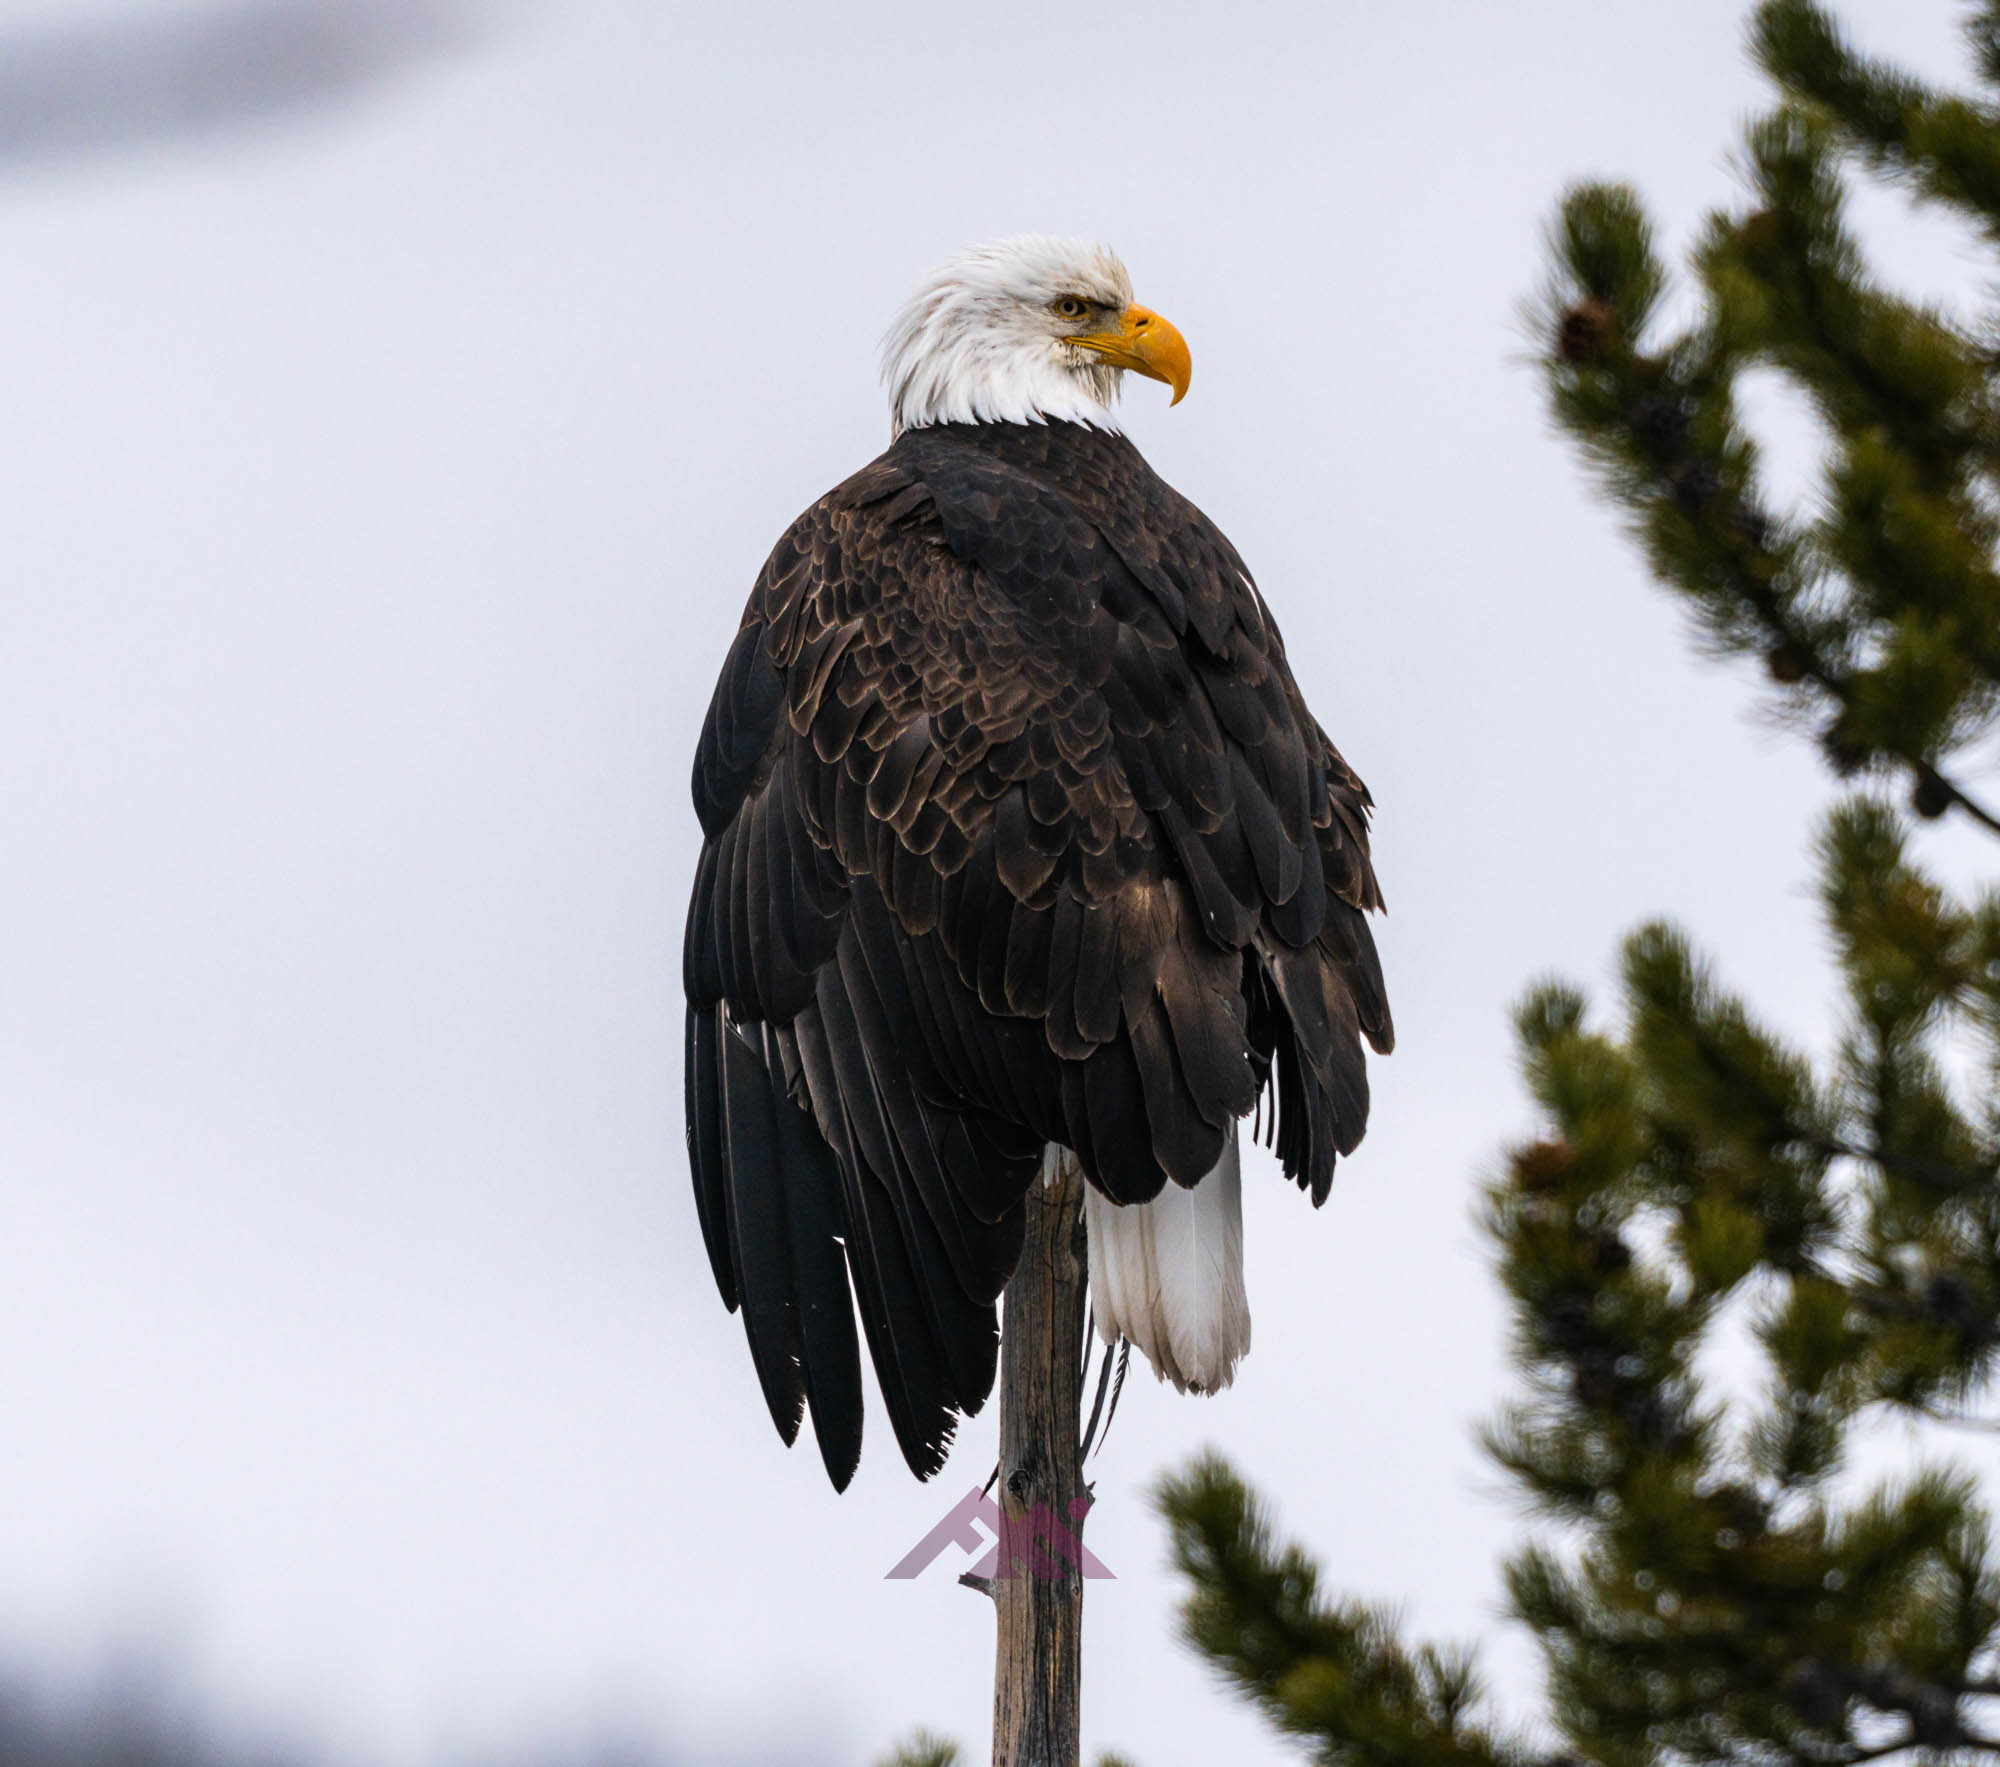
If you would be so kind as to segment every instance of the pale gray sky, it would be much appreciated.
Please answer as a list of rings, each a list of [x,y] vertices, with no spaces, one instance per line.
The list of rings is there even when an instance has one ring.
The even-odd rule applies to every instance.
[[[1558,189],[1579,174],[1631,176],[1678,243],[1730,186],[1723,159],[1759,91],[1740,54],[1740,0],[1492,6],[677,5],[581,0],[365,50],[322,107],[283,99],[179,112],[131,72],[142,128],[86,82],[97,128],[0,159],[0,845],[0,1642],[55,1665],[156,1630],[213,1698],[399,1764],[619,1714],[698,1759],[863,1763],[919,1720],[984,1745],[991,1611],[941,1567],[914,1584],[881,1576],[991,1462],[992,1420],[975,1420],[939,1482],[915,1485],[874,1412],[859,1480],[835,1499],[809,1446],[783,1452],[702,1256],[681,1149],[678,948],[696,835],[685,786],[696,727],[751,578],[788,519],[887,440],[875,342],[911,281],[957,246],[1023,228],[1102,237],[1195,352],[1188,402],[1136,387],[1128,427],[1159,468],[1224,526],[1258,573],[1314,709],[1374,789],[1399,1053],[1379,1065],[1372,1132],[1317,1216],[1261,1159],[1246,1175],[1255,1349],[1232,1393],[1201,1403],[1135,1377],[1099,1468],[1090,1543],[1119,1576],[1088,1595],[1085,1738],[1154,1766],[1290,1758],[1178,1648],[1147,1481],[1204,1440],[1225,1445],[1351,1591],[1400,1600],[1429,1635],[1491,1633],[1511,1517],[1471,1433],[1501,1395],[1501,1313],[1468,1212],[1478,1176],[1524,1122],[1506,1008],[1552,967],[1600,982],[1621,930],[1653,912],[1679,916],[1781,1022],[1809,1033],[1827,985],[1803,890],[1816,766],[1749,716],[1751,681],[1704,665],[1546,426],[1515,318]],[[234,8],[0,0],[0,97],[80,30],[160,32]],[[1843,8],[1871,43],[1940,72],[1957,66],[1953,7],[1872,0]],[[1904,229],[1899,267],[1940,291],[1972,287],[1980,266],[1953,238]],[[1532,1656],[1504,1637],[1486,1659],[1518,1707]]]

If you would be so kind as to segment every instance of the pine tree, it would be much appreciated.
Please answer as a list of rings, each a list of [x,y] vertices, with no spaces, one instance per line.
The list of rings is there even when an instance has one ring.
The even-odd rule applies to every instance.
[[[1186,1638],[1276,1724],[1330,1764],[1720,1761],[1835,1767],[1900,1753],[2000,1757],[2000,1559],[1958,1435],[1936,1434],[1925,1469],[1869,1486],[1849,1465],[1858,1434],[1885,1414],[1973,1423],[2000,1348],[2000,889],[1960,901],[1915,853],[1920,823],[1949,815],[2000,835],[1967,767],[2000,718],[2000,336],[1896,293],[1872,273],[1843,213],[1851,178],[1883,178],[1967,221],[2000,251],[2000,0],[1986,0],[1970,24],[1978,89],[1955,97],[1856,54],[1826,12],[1801,0],[1772,0],[1753,14],[1752,49],[1779,96],[1744,142],[1745,204],[1710,219],[1691,257],[1700,310],[1684,330],[1661,321],[1668,281],[1637,195],[1601,184],[1570,191],[1551,231],[1552,278],[1533,312],[1554,413],[1713,652],[1758,660],[1764,696],[1854,789],[1818,833],[1819,902],[1838,966],[1842,1022],[1818,1065],[1758,1021],[1674,927],[1644,925],[1625,942],[1621,1019],[1607,1030],[1571,986],[1538,987],[1517,1016],[1527,1080],[1546,1127],[1488,1189],[1483,1211],[1512,1307],[1520,1395],[1488,1430],[1488,1448],[1541,1523],[1506,1569],[1510,1608],[1541,1644],[1549,1699],[1532,1738],[1484,1718],[1469,1657],[1408,1644],[1388,1614],[1323,1596],[1312,1558],[1275,1542],[1260,1505],[1221,1460],[1200,1461],[1159,1488],[1187,1595]],[[1772,508],[1735,401],[1741,375],[1774,370],[1810,398],[1829,434],[1822,485],[1807,509]],[[1759,1391],[1716,1390],[1698,1374],[1697,1354],[1725,1319],[1749,1320],[1764,1369]]]

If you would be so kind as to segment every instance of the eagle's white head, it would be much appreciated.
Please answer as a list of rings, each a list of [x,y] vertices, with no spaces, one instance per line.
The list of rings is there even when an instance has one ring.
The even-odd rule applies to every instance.
[[[1113,408],[1126,369],[1169,384],[1177,404],[1189,385],[1191,366],[1186,344],[1172,324],[1133,302],[1127,269],[1109,249],[1075,240],[1025,234],[965,251],[932,274],[903,308],[883,342],[883,371],[890,395],[893,432],[945,422],[1078,422],[1115,431]]]

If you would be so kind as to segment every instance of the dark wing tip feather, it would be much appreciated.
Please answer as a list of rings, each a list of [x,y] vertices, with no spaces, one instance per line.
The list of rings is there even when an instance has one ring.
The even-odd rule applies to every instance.
[[[748,1030],[724,1020],[720,1027],[723,1114],[728,1178],[727,1190],[736,1282],[752,1358],[775,1427],[788,1446],[795,1440],[804,1409],[803,1342],[800,1327],[771,1080],[759,1054],[750,1046]]]
[[[862,1440],[864,1408],[857,1338],[844,1244],[846,1225],[839,1169],[831,1149],[806,1111],[775,1084],[771,1093],[778,1165],[783,1177],[793,1288],[802,1351],[801,1366],[807,1404],[822,1461],[835,1490],[844,1490],[858,1466]],[[776,1035],[766,1026],[761,1033],[766,1074],[779,1077],[786,1071]]]
[[[727,1309],[736,1311],[738,1299],[729,1226],[727,1159],[722,1120],[721,1079],[717,1009],[688,1007],[684,1037],[686,1135],[698,1216],[714,1279]]]

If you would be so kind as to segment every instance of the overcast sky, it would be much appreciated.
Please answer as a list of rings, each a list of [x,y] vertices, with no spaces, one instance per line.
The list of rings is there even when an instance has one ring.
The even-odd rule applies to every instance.
[[[915,1485],[874,1409],[858,1481],[836,1500],[809,1444],[783,1451],[703,1257],[681,1148],[678,950],[697,835],[685,788],[698,723],[751,578],[789,519],[886,443],[875,344],[912,281],[960,245],[1024,228],[1101,237],[1194,351],[1190,399],[1135,385],[1128,428],[1159,469],[1222,524],[1258,574],[1311,705],[1373,789],[1398,1053],[1378,1067],[1371,1133],[1318,1215],[1258,1155],[1245,1176],[1255,1349],[1229,1395],[1182,1400],[1137,1370],[1098,1471],[1090,1544],[1118,1575],[1087,1600],[1085,1740],[1154,1766],[1290,1758],[1178,1648],[1147,1482],[1205,1440],[1225,1445],[1350,1591],[1399,1601],[1430,1636],[1493,1634],[1511,1513],[1472,1436],[1502,1394],[1501,1309],[1469,1212],[1478,1178],[1529,1120],[1512,1069],[1508,1004],[1550,969],[1601,984],[1620,932],[1646,914],[1679,917],[1779,1022],[1810,1037],[1829,990],[1805,890],[1816,765],[1752,717],[1753,681],[1692,660],[1680,623],[1547,429],[1516,317],[1559,188],[1585,173],[1632,177],[1678,246],[1731,187],[1725,156],[1760,90],[1741,57],[1739,2],[1255,6],[527,4],[342,36],[301,65],[295,35],[383,7],[0,0],[0,1418],[0,1653],[59,1666],[152,1635],[212,1699],[399,1767],[460,1747],[575,1733],[609,1714],[699,1760],[862,1764],[920,1720],[985,1746],[993,1620],[944,1563],[915,1584],[882,1575],[992,1461],[992,1419],[975,1420],[939,1481]],[[1941,73],[1958,65],[1954,9],[1937,0],[1846,5],[1868,43]],[[1964,243],[1884,217],[1903,273],[1940,292],[1977,284]],[[1503,1635],[1486,1661],[1518,1710],[1532,1654]],[[265,46],[216,74],[218,18]]]

